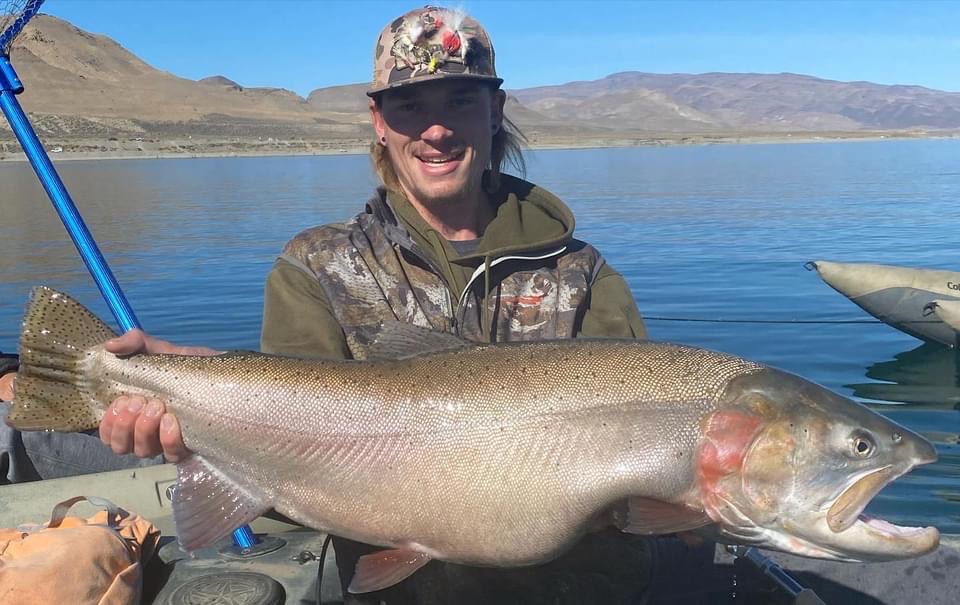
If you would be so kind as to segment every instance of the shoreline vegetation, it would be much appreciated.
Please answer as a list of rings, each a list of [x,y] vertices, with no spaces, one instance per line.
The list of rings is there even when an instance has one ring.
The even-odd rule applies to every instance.
[[[172,138],[136,137],[120,140],[76,139],[45,145],[51,160],[99,160],[290,156],[333,155],[352,155],[368,153],[370,142],[362,139],[251,138],[237,137]],[[907,131],[788,132],[666,133],[635,134],[626,132],[622,137],[605,136],[598,137],[556,136],[539,137],[535,134],[529,135],[526,149],[534,150],[644,147],[725,144],[743,145],[766,144],[802,144],[832,142],[856,142],[913,139],[947,139],[960,138],[959,131]],[[24,162],[27,158],[17,142],[8,131],[0,140],[0,162]]]

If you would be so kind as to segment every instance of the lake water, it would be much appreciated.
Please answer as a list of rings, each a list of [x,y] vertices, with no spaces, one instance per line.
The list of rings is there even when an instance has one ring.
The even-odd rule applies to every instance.
[[[680,147],[529,152],[527,177],[563,198],[578,215],[578,236],[594,243],[629,281],[653,338],[687,343],[738,354],[792,371],[867,402],[936,442],[941,461],[917,470],[882,493],[869,510],[904,524],[934,524],[949,533],[960,533],[960,364],[951,350],[921,343],[882,324],[868,322],[865,314],[802,267],[807,260],[857,261],[959,270],[960,216],[960,140],[915,140],[848,143]],[[365,156],[338,156],[61,162],[57,167],[145,328],[177,343],[253,349],[257,347],[264,277],[285,241],[304,227],[348,218],[360,209],[375,185]],[[15,350],[21,312],[31,287],[42,283],[68,292],[106,318],[110,316],[28,165],[6,163],[0,167],[0,350]]]

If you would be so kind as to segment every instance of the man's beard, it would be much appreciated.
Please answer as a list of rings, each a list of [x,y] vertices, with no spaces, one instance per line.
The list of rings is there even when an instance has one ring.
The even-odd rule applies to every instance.
[[[475,196],[481,188],[482,177],[478,176],[472,177],[467,179],[463,186],[455,190],[443,191],[435,193],[431,191],[418,191],[415,189],[409,192],[415,194],[416,200],[426,207],[438,210],[449,206],[460,205]]]

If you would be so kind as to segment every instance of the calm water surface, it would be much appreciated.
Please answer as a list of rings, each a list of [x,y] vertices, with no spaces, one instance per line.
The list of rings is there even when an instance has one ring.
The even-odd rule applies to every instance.
[[[808,260],[858,261],[960,270],[957,253],[960,236],[960,140],[685,147],[530,152],[527,176],[565,199],[578,216],[578,236],[593,242],[629,281],[653,338],[693,344],[742,355],[792,371],[867,402],[936,442],[941,461],[917,470],[884,492],[871,507],[872,512],[909,524],[935,524],[948,533],[960,533],[960,363],[951,350],[924,344],[879,323],[834,323],[867,318],[860,310],[801,267]],[[302,228],[347,218],[359,210],[375,184],[365,156],[312,157],[63,162],[58,169],[143,324],[154,334],[179,343],[250,349],[257,348],[264,278],[283,243]],[[2,164],[0,174],[0,350],[15,350],[20,315],[30,288],[40,283],[67,291],[105,317],[110,316],[28,165]]]

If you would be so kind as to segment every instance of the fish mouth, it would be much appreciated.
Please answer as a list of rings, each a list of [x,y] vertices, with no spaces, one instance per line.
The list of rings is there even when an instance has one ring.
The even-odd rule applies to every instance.
[[[898,475],[890,465],[861,476],[853,481],[851,485],[845,489],[829,508],[826,519],[829,527],[835,533],[843,532],[855,523],[867,505],[884,487],[895,479]]]
[[[882,541],[891,547],[895,546],[898,552],[897,557],[913,556],[932,551],[939,545],[939,531],[933,527],[917,527],[899,526],[879,518],[864,514],[863,511],[872,499],[887,485],[907,471],[897,471],[893,466],[887,466],[865,474],[856,479],[836,500],[829,509],[826,516],[826,522],[831,531],[838,534],[845,532],[853,527],[857,533],[874,540]],[[889,554],[893,554],[892,550],[883,549]]]

